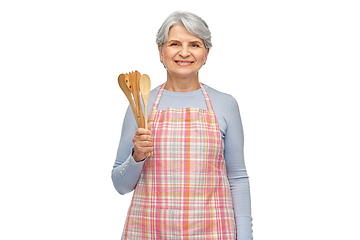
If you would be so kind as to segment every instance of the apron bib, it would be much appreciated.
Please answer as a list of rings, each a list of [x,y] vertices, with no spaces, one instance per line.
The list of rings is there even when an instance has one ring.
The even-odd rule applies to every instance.
[[[231,193],[226,171],[226,167],[222,149],[222,139],[219,127],[208,94],[201,83],[201,89],[205,99],[208,111],[195,108],[157,110],[165,85],[164,83],[158,92],[149,120],[153,137],[154,147],[153,156],[146,160],[134,193],[123,232],[122,239],[144,239],[148,240],[171,239],[177,240],[184,239],[199,239],[236,240],[236,227]]]

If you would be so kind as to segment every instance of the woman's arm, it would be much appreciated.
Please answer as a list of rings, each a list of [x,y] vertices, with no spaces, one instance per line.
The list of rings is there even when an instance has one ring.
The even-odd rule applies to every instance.
[[[226,119],[227,127],[225,139],[224,143],[225,147],[225,158],[228,178],[230,185],[232,195],[237,227],[237,239],[246,240],[252,240],[252,227],[251,206],[249,182],[244,160],[244,154],[243,150],[244,144],[244,137],[242,124],[238,105],[235,99],[233,98],[229,105],[229,111]]]
[[[132,140],[137,129],[137,125],[130,107],[128,107],[127,111],[124,118],[121,135],[120,141],[114,166],[111,175],[114,187],[121,194],[125,194],[129,192],[133,191],[139,179],[142,169],[143,165],[145,161],[136,162],[132,156],[133,150],[134,145]]]

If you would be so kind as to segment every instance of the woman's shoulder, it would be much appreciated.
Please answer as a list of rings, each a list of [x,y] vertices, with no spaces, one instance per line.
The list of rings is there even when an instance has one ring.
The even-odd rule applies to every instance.
[[[231,95],[227,93],[222,92],[211,87],[205,84],[204,85],[204,86],[209,95],[210,99],[212,102],[216,102],[220,104],[225,104],[234,103],[237,105],[236,99]]]

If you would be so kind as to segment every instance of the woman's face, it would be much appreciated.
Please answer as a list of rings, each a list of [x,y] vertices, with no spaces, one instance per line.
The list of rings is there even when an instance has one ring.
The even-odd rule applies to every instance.
[[[168,36],[168,41],[164,45],[162,49],[159,46],[160,59],[165,65],[168,71],[171,75],[175,77],[186,78],[190,78],[196,76],[200,68],[205,64],[209,50],[205,48],[203,40],[197,37],[190,34],[184,26],[179,25],[175,25],[170,28]]]

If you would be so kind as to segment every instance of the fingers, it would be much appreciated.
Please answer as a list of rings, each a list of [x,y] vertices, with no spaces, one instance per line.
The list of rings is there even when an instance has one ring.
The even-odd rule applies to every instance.
[[[152,146],[152,140],[151,131],[142,128],[138,128],[133,138],[134,145],[136,143],[137,143],[139,147],[145,147]]]
[[[138,128],[133,138],[134,148],[134,150],[133,157],[135,161],[140,161],[146,158],[145,153],[153,151],[153,139],[151,135],[151,131],[148,130],[143,128]]]
[[[152,136],[151,135],[151,131],[147,129],[142,128],[138,128],[135,134],[135,136],[148,135]]]

